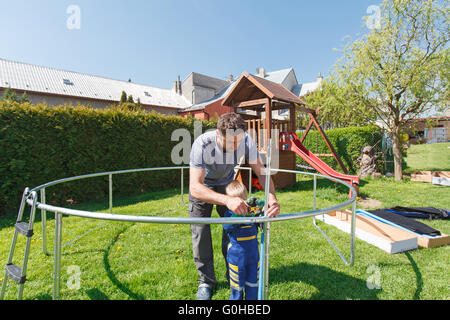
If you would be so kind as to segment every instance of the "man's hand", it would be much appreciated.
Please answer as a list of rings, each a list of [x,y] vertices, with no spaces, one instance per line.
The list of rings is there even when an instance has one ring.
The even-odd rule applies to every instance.
[[[238,197],[229,197],[226,203],[227,208],[236,214],[241,215],[242,215],[246,214],[248,210],[248,206],[245,202],[245,201]]]
[[[277,217],[280,213],[280,207],[276,199],[273,199],[269,200],[267,213],[264,215],[271,218],[273,217]]]

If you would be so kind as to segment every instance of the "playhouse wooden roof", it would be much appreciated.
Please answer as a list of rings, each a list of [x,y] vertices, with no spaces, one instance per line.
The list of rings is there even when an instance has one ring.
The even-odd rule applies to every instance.
[[[306,104],[305,102],[281,84],[273,82],[263,78],[249,74],[244,72],[238,80],[234,87],[223,100],[222,105],[227,106],[233,106],[246,101],[254,101],[267,98],[281,102],[292,104],[296,104],[302,106]],[[305,111],[309,112],[309,109],[302,107]]]

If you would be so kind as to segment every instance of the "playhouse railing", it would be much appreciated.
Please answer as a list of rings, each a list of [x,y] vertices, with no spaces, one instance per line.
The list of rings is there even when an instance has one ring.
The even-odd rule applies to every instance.
[[[247,132],[252,138],[255,142],[258,147],[259,152],[267,152],[267,130],[265,130],[265,119],[253,119],[245,121],[247,125]],[[284,120],[272,119],[271,124],[271,128],[272,132],[281,132],[290,131],[289,128],[290,123],[289,120]]]

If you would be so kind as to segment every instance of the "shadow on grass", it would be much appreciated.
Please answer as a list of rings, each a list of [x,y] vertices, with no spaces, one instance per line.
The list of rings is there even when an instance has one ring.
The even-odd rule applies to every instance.
[[[108,296],[103,293],[102,291],[97,288],[93,288],[93,289],[86,290],[86,293],[91,300],[110,300]]]
[[[423,282],[421,273],[416,263],[409,252],[405,252],[406,257],[407,257],[410,262],[414,272],[415,272],[416,278],[417,288],[414,295],[413,299],[416,300],[420,299],[420,295],[423,287]]]
[[[284,266],[270,270],[270,283],[302,282],[306,283],[316,288],[319,292],[312,295],[309,299],[316,300],[332,299],[335,300],[357,299],[370,300],[378,300],[377,294],[381,290],[372,290],[368,289],[366,282],[360,279],[352,277],[343,273],[335,271],[326,267],[318,265],[314,265],[306,263],[299,263],[299,264]]]
[[[40,295],[39,295],[33,298],[33,300],[52,300],[52,296],[49,294],[42,294]]]
[[[125,233],[127,229],[134,225],[134,223],[122,229],[118,232],[108,247],[104,252],[103,261],[106,273],[111,282],[120,290],[127,295],[133,300],[145,300],[145,296],[132,292],[128,287],[118,280],[114,273],[111,269],[111,266],[109,262],[109,256],[110,250],[115,244],[119,238],[121,233]]]

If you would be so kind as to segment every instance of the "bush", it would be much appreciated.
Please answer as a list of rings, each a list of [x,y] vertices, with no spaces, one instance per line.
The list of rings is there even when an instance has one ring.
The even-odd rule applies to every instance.
[[[373,126],[365,126],[363,127],[352,127],[333,129],[325,131],[328,138],[335,149],[341,160],[349,172],[355,174],[358,169],[357,158],[361,155],[361,151],[364,146],[373,146],[381,139],[382,135],[380,128]],[[322,137],[318,131],[310,131],[304,142],[305,147],[309,149],[312,153],[330,154],[331,152]],[[334,169],[343,172],[334,157],[319,157]],[[308,165],[305,161],[299,157],[297,157],[297,163]],[[298,137],[302,137],[300,133]]]
[[[193,134],[194,120],[173,116],[165,116],[154,113],[135,112],[113,109],[98,110],[83,106],[72,107],[68,106],[49,107],[45,105],[32,105],[28,103],[21,104],[13,101],[1,101],[0,106],[0,175],[2,179],[0,183],[0,213],[13,209],[17,209],[25,186],[32,188],[51,181],[86,174],[140,168],[172,166],[171,157],[171,149],[179,142],[171,142],[171,135],[174,129],[185,128]],[[179,186],[179,171],[164,171],[117,175],[113,179],[113,194],[130,194],[149,190],[169,188]],[[57,205],[65,205],[65,201],[70,198],[76,201],[91,200],[107,197],[108,191],[108,176],[60,184],[54,187],[49,187],[46,193],[48,202]],[[203,122],[203,131],[215,127],[214,122]]]

